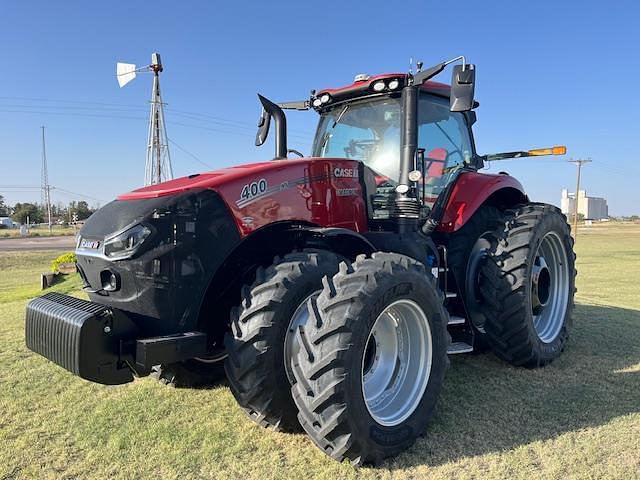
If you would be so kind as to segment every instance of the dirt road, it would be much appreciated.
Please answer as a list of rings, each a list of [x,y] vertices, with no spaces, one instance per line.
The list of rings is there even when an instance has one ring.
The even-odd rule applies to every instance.
[[[75,249],[75,243],[76,241],[74,236],[60,236],[56,237],[34,237],[14,238],[0,239],[0,252],[11,251],[25,251],[48,250],[66,250],[70,251]]]

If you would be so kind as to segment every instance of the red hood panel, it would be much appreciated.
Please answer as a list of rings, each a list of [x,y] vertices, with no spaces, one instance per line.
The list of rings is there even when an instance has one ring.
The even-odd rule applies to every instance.
[[[304,158],[303,159],[272,161],[242,165],[199,174],[141,188],[119,196],[119,200],[140,200],[180,194],[192,189],[215,189],[227,206],[240,232],[243,237],[263,227],[280,222],[289,222],[320,226],[346,228],[356,231],[367,231],[367,211],[364,192],[358,175],[359,163],[354,160],[334,158]]]
[[[118,200],[129,200],[155,198],[165,196],[177,194],[190,189],[209,188],[215,188],[227,183],[246,176],[260,173],[260,174],[276,170],[302,162],[306,162],[310,159],[294,160],[285,160],[261,162],[236,166],[208,172],[201,173],[175,179],[165,182],[140,188],[118,196]]]

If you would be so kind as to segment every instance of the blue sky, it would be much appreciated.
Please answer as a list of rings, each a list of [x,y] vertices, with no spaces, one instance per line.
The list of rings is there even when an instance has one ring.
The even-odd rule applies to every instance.
[[[3,66],[0,78],[0,185],[38,185],[40,181],[40,125],[46,125],[50,183],[60,189],[53,193],[54,201],[78,199],[63,189],[104,201],[143,183],[147,109],[151,78],[143,75],[121,90],[115,79],[115,61],[147,64],[153,51],[161,52],[166,69],[161,78],[175,174],[183,175],[212,168],[271,158],[273,146],[253,147],[255,125],[259,112],[257,91],[277,101],[306,98],[310,89],[349,84],[355,74],[407,70],[410,56],[430,64],[461,54],[477,65],[478,122],[475,129],[478,152],[487,153],[566,143],[569,157],[592,157],[594,162],[583,169],[583,184],[590,194],[607,197],[612,215],[640,213],[638,137],[640,132],[638,83],[640,79],[639,30],[640,6],[633,1],[548,1],[308,2],[152,2],[117,1],[101,2],[25,2],[4,2],[0,10],[0,56]],[[562,188],[575,189],[575,167],[560,157],[494,162],[489,171],[506,170],[520,179],[534,200],[558,203]],[[295,112],[289,116],[290,146],[309,153],[316,114]],[[39,200],[39,192],[0,189],[9,202]]]

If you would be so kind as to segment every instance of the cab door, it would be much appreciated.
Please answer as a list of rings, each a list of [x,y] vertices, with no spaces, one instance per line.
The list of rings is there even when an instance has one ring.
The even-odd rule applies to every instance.
[[[419,184],[420,193],[426,205],[431,207],[450,182],[456,178],[457,172],[463,168],[472,166],[474,155],[473,144],[466,116],[459,112],[450,112],[449,100],[430,94],[422,93],[419,99],[418,110],[418,148],[424,149],[424,164],[415,166],[424,173],[424,181]]]

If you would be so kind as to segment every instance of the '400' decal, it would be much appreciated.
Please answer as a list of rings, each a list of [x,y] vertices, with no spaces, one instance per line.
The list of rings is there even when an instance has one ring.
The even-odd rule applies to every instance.
[[[268,187],[267,180],[263,178],[257,181],[252,182],[243,186],[240,197],[240,201],[245,201],[250,200],[255,197],[261,194],[265,193]]]

